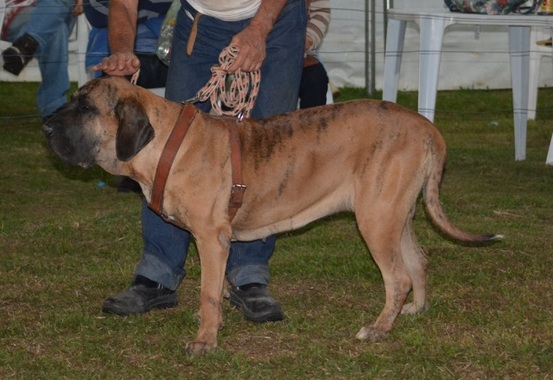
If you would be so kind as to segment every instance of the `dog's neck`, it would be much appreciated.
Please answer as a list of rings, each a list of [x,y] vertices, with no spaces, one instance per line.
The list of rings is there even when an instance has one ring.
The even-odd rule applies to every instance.
[[[126,162],[119,161],[115,163],[112,162],[110,166],[116,165],[108,169],[105,165],[100,165],[106,170],[115,175],[122,175],[130,177],[140,184],[146,199],[149,202],[151,198],[151,190],[153,186],[156,170],[156,166],[164,146],[169,139],[173,127],[177,122],[182,106],[181,104],[167,100],[155,94],[150,91],[137,86],[138,96],[145,108],[146,114],[149,120],[155,122],[151,124],[154,129],[155,138],[149,143],[134,157],[130,160]],[[159,123],[154,121],[159,119],[159,115],[163,115],[164,123]]]

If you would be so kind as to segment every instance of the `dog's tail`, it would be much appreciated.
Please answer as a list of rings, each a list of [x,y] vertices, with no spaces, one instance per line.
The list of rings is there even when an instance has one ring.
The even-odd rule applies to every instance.
[[[427,177],[423,190],[423,196],[427,211],[434,223],[443,233],[456,240],[467,243],[483,243],[497,241],[503,239],[503,236],[498,234],[474,234],[463,231],[452,224],[448,219],[442,207],[439,197],[439,191],[444,164],[444,162],[439,160],[432,160],[430,171]]]

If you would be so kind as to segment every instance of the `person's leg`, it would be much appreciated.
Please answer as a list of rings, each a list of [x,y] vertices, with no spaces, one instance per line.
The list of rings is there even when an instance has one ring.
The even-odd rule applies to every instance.
[[[146,202],[143,202],[141,218],[144,244],[142,257],[135,270],[135,279],[130,288],[106,300],[103,307],[104,312],[121,315],[141,313],[147,312],[153,309],[171,307],[176,305],[176,289],[186,274],[184,264],[191,239],[190,233],[164,221],[161,217],[148,208]],[[211,75],[210,70],[211,66],[217,63],[218,52],[201,43],[204,53],[189,57],[185,55],[185,48],[191,28],[192,21],[182,8],[178,15],[174,33],[171,62],[167,73],[166,92],[166,98],[173,101],[179,102],[193,97],[200,88],[207,83]],[[205,111],[209,111],[209,104],[201,104],[200,107]]]
[[[74,18],[71,14],[73,8],[76,3],[72,0],[40,0],[37,1],[28,24],[23,32],[30,35],[39,42],[39,45],[44,45],[48,39],[52,38],[58,31],[60,24],[69,25],[69,20]]]
[[[67,17],[72,18],[71,11],[74,4],[71,0],[41,0],[34,6],[24,10],[15,18],[21,20],[26,20],[24,27],[18,28],[18,34],[14,40],[13,45],[2,53],[4,60],[4,69],[17,76],[25,66],[38,51],[40,49],[46,49],[46,45],[47,41],[55,36],[63,25],[70,27],[69,32],[73,26],[68,23],[72,20]]]
[[[259,94],[252,113],[253,118],[263,118],[291,111],[296,108],[303,61],[306,18],[304,0],[290,0],[281,14],[275,27],[268,37],[267,44],[267,55],[261,70],[261,80]],[[230,294],[230,302],[240,308],[244,314],[245,318],[257,322],[283,320],[284,314],[279,304],[271,297],[266,288],[270,278],[270,273],[268,263],[273,253],[275,245],[275,237],[271,236],[266,239],[249,242],[233,242],[227,266],[227,277],[232,286]]]
[[[275,27],[268,37],[267,44],[267,55],[261,70],[261,80],[259,94],[252,113],[252,118],[264,118],[291,111],[296,108],[303,61],[306,18],[305,9],[305,2],[301,0],[291,0],[283,11]],[[255,257],[243,243],[233,245],[236,249],[236,254],[232,250],[227,269],[227,275],[232,285],[237,286],[253,283],[267,284],[269,277],[268,261],[274,251],[275,237],[270,237],[265,240],[251,243],[254,250],[263,254],[264,258]]]
[[[75,19],[70,12],[70,8],[66,8],[69,10],[66,14],[65,21],[57,25],[57,32],[47,32],[48,38],[40,40],[36,55],[38,59],[42,80],[37,93],[37,105],[40,115],[45,119],[52,115],[55,111],[67,102],[67,93],[70,88],[70,83],[68,69],[69,62],[68,57],[68,40],[75,23]]]
[[[291,111],[296,109],[303,65],[306,17],[305,0],[290,0],[281,14],[277,23],[268,37],[267,44],[267,55],[261,70],[261,83],[258,97],[252,113],[252,118],[264,118]]]
[[[135,274],[143,276],[157,282],[170,289],[175,290],[185,274],[184,264],[191,237],[190,233],[164,221],[161,217],[148,208],[145,201],[142,210],[142,227],[144,242],[144,257],[137,267]],[[197,90],[206,83],[210,75],[209,69],[214,61],[191,64],[189,59],[183,54],[177,53],[172,61],[167,74],[166,97],[177,102],[193,96]],[[184,52],[184,48],[191,25],[187,16],[182,19],[178,19],[173,42],[173,51]],[[203,80],[204,74],[207,73],[207,79]]]
[[[322,105],[326,104],[328,87],[328,78],[327,73],[323,65],[319,62],[317,64],[303,68],[303,69],[299,94],[300,102],[300,108],[303,109]]]
[[[145,313],[153,309],[162,309],[177,306],[176,289],[185,276],[184,263],[191,238],[190,234],[165,221],[147,207],[147,201],[142,201],[142,225],[144,246],[142,257],[135,270],[133,282],[129,288],[105,300],[102,309],[104,313],[122,315]]]
[[[30,36],[25,34],[25,32],[34,9],[34,5],[21,8],[11,21],[8,29],[4,31],[3,37],[6,41],[13,42],[11,46],[2,52],[3,62],[4,60],[3,69],[14,75],[18,75],[33,57],[38,47],[38,42]]]
[[[166,97],[171,100],[180,101],[192,98],[211,78],[210,68],[218,63],[218,58],[221,51],[228,46],[233,36],[240,31],[248,24],[249,20],[231,23],[222,21],[206,16],[201,16],[198,23],[197,34],[192,53],[189,57],[185,52],[189,36],[189,28],[175,28],[174,35],[171,62],[166,90]],[[267,284],[269,279],[268,261],[274,249],[274,236],[265,241],[241,242],[232,242],[227,269],[227,277],[234,286],[240,286],[253,283],[260,284]],[[187,3],[179,13],[176,24],[190,25],[196,13]],[[207,102],[197,104],[203,111],[208,112],[212,106]]]
[[[275,59],[275,65],[263,65],[260,93],[269,93],[260,101],[259,96],[253,117],[265,117],[292,110],[296,104],[303,57],[303,46],[305,30],[305,6],[304,1],[292,0],[283,13],[279,25],[269,37],[267,62]],[[185,54],[189,33],[189,28],[175,28],[176,37],[173,42],[168,84],[166,90],[166,98],[177,101],[190,99],[206,84],[211,76],[210,68],[217,63],[220,52],[228,46],[233,36],[242,30],[249,24],[249,20],[238,22],[224,22],[205,16],[201,16],[198,23],[198,30],[191,56]],[[268,262],[274,250],[275,236],[251,242],[232,242],[227,269],[227,278],[232,285],[231,294],[231,302],[241,308],[246,318],[258,322],[283,319],[284,315],[280,306],[268,293],[265,288],[270,278]],[[196,12],[185,3],[178,17],[177,23],[190,25]],[[204,111],[210,110],[210,104],[198,104]],[[290,44],[290,36],[297,44]],[[288,77],[290,81],[282,81],[282,77]],[[296,75],[290,75],[290,71],[297,71]],[[269,95],[274,90],[276,96]],[[290,54],[289,48],[295,52]]]
[[[196,40],[192,54],[188,57],[185,52],[195,11],[185,3],[178,16],[174,34],[171,62],[169,69],[165,96],[172,101],[180,101],[192,98],[202,86],[206,84],[211,76],[210,67],[218,63],[218,55],[229,43],[233,35],[244,28],[248,21],[233,23],[223,22],[204,15],[200,18]],[[236,280],[244,283],[234,284],[234,304],[239,305],[247,318],[260,322],[283,319],[283,314],[279,304],[263,289],[253,285],[266,284],[268,280],[268,261],[274,249],[274,236],[264,241],[233,243],[230,254],[234,266],[228,271],[229,281]],[[168,264],[183,265],[186,253],[182,246],[187,245],[190,239],[189,233],[166,223],[148,208],[143,206],[142,219],[145,244],[143,257],[135,272],[137,279],[146,279],[158,284],[163,288],[173,289],[178,283],[175,268]],[[274,114],[292,109],[289,105],[296,102],[301,70],[294,87],[280,93],[286,97],[286,101],[273,102],[265,100],[265,108],[270,108]],[[299,6],[305,7],[303,0],[290,0],[297,5],[295,14],[304,26],[300,33],[302,42],[305,31],[305,11],[301,12]],[[265,82],[269,90],[279,81],[274,78]],[[210,104],[197,104],[203,111],[209,111]],[[290,46],[285,38],[278,41],[285,46]],[[289,25],[282,28],[282,32],[291,29]],[[251,285],[243,289],[237,287],[246,284]],[[303,41],[299,49],[303,56]],[[279,71],[285,76],[290,74],[286,71]],[[275,52],[281,50],[276,47],[271,50]],[[280,59],[285,58],[286,54],[280,54]],[[282,70],[287,70],[290,66],[286,65]],[[274,103],[280,106],[273,109]],[[238,256],[233,255],[235,251],[239,252]],[[167,282],[172,277],[173,283]],[[293,97],[292,102],[287,97]],[[126,296],[119,297],[126,300]],[[132,286],[126,293],[132,290]]]

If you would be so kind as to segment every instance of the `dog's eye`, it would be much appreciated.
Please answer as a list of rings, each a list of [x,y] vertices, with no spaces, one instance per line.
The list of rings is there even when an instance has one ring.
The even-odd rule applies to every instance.
[[[87,102],[83,101],[79,101],[78,103],[78,107],[79,111],[83,112],[88,111],[90,111],[91,107],[90,106]]]

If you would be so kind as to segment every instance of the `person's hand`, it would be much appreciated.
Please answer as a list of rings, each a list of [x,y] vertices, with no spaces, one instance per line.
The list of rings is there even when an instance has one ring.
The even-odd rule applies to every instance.
[[[247,72],[255,71],[260,69],[266,56],[266,36],[263,31],[252,25],[250,25],[242,31],[234,36],[229,46],[235,46],[238,50],[238,54],[234,62],[229,69],[229,72],[235,72],[240,69],[241,70]]]
[[[72,10],[72,14],[73,16],[77,16],[81,15],[84,11],[83,4],[83,0],[75,0],[75,5]]]
[[[313,38],[308,35],[306,35],[305,42],[305,51],[308,52],[312,47],[314,43]]]
[[[140,67],[140,62],[137,56],[132,52],[124,52],[122,53],[117,53],[113,54],[108,57],[104,58],[98,65],[93,66],[92,70],[97,71],[104,71],[107,75],[122,76],[126,76],[131,75],[137,72]]]

